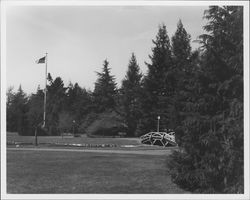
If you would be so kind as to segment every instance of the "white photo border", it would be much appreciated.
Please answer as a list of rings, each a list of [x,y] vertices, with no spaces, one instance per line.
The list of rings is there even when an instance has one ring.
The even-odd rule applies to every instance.
[[[84,1],[74,0],[62,1],[58,0],[44,1],[35,1],[9,0],[11,1],[3,0],[1,3],[1,199],[250,199],[249,190],[250,187],[249,182],[249,111],[249,1],[153,1],[151,0],[147,1],[107,1],[103,0],[99,1]],[[221,5],[238,5],[244,7],[244,194],[38,194],[7,194],[6,191],[6,120],[6,43],[6,8],[9,6],[72,6],[77,6],[150,6],[198,6]]]

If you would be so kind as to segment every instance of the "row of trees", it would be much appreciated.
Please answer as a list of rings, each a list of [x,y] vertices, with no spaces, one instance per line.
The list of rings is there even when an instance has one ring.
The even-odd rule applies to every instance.
[[[175,130],[178,144],[182,147],[180,151],[173,154],[169,166],[173,181],[185,188],[194,192],[219,192],[230,193],[243,192],[243,7],[229,6],[222,7],[212,6],[205,12],[204,16],[209,22],[204,28],[208,33],[200,36],[201,49],[192,52],[190,45],[190,36],[186,31],[181,21],[178,22],[177,29],[173,37],[169,38],[165,25],[160,25],[155,39],[150,57],[150,63],[146,63],[148,69],[147,74],[143,75],[140,70],[134,53],[129,61],[127,73],[119,89],[116,84],[115,77],[111,75],[111,69],[107,60],[104,61],[102,70],[99,74],[93,91],[88,91],[76,84],[65,87],[60,77],[54,79],[49,75],[47,115],[47,126],[49,134],[57,134],[61,131],[70,131],[75,120],[75,128],[82,133],[105,135],[110,133],[115,134],[122,132],[126,132],[128,136],[138,136],[156,129],[157,116],[161,116],[161,130],[169,128]],[[13,93],[11,89],[7,92],[7,130],[17,131],[21,134],[33,134],[35,126],[42,121],[43,103],[43,92],[38,88],[37,93],[27,96],[20,87],[17,93]]]
[[[140,135],[155,129],[157,116],[160,115],[162,119],[161,129],[174,128],[177,126],[177,116],[176,103],[175,99],[180,87],[177,79],[181,77],[190,64],[196,60],[198,54],[191,53],[190,40],[190,36],[185,30],[180,20],[175,34],[172,38],[172,46],[164,24],[159,26],[159,30],[155,40],[153,40],[154,47],[152,49],[151,64],[147,63],[148,69],[148,73],[143,76],[137,63],[136,56],[132,54],[125,77],[122,81],[121,87],[118,89],[114,76],[111,75],[111,69],[107,60],[104,61],[102,71],[97,73],[97,79],[93,92],[80,87],[76,82],[73,86],[72,82],[65,88],[63,81],[60,77],[53,79],[50,73],[48,74],[47,97],[46,117],[47,131],[49,135],[56,135],[63,131],[70,131],[73,127],[82,133],[87,132],[88,128],[95,120],[101,114],[106,112],[112,115],[117,114],[116,118],[120,124],[117,128],[117,134],[120,130],[126,132],[128,136]],[[17,131],[22,135],[33,135],[35,127],[43,121],[43,104],[44,94],[42,90],[38,87],[36,94],[26,95],[20,86],[17,93],[13,93],[13,89],[9,89],[7,93],[7,131]]]

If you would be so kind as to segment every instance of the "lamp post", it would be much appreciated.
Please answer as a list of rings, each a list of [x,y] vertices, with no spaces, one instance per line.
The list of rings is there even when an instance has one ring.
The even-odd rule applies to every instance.
[[[158,116],[157,119],[158,119],[157,128],[157,132],[159,132],[159,126],[160,116]]]

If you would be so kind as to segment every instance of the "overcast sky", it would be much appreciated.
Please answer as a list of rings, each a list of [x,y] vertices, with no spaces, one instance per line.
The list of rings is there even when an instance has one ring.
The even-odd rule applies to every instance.
[[[36,92],[38,85],[44,88],[44,64],[36,64],[35,61],[44,56],[48,51],[48,72],[52,73],[52,78],[61,77],[67,87],[70,81],[73,83],[78,82],[80,86],[87,88],[92,90],[97,77],[95,71],[101,71],[103,61],[107,58],[112,69],[111,74],[115,75],[118,86],[125,75],[130,57],[133,51],[136,55],[139,65],[144,74],[147,70],[144,61],[149,62],[148,54],[151,54],[152,42],[157,33],[159,24],[165,23],[170,38],[176,30],[178,20],[181,19],[187,32],[191,35],[191,39],[195,40],[203,31],[202,27],[206,22],[202,19],[204,10],[208,7],[188,6],[184,7],[176,6],[141,6],[137,7],[127,6],[107,6],[103,7],[77,6],[11,6],[7,10],[7,87],[12,86],[17,89],[20,84],[26,93]],[[198,48],[198,43],[191,43],[193,49]]]

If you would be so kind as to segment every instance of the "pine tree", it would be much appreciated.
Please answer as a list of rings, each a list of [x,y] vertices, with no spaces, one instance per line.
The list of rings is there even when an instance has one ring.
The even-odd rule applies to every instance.
[[[130,136],[134,136],[141,113],[139,107],[140,96],[141,88],[141,81],[142,75],[135,56],[134,53],[133,53],[129,62],[128,69],[125,78],[122,82],[121,91],[121,103],[123,108],[123,112],[125,115],[125,120],[126,124],[128,127],[128,135]]]
[[[14,118],[15,111],[13,109],[13,102],[15,94],[13,90],[14,88],[15,87],[10,87],[7,89],[6,98],[7,96],[6,109],[7,114],[6,117],[7,131],[14,132],[12,131],[16,131]]]
[[[195,76],[195,80],[192,92],[192,99],[189,99],[185,108],[188,114],[183,124],[185,132],[183,146],[185,151],[173,154],[173,162],[171,162],[172,174],[173,180],[192,191],[208,193],[243,193],[243,127],[243,53],[243,12],[242,7],[232,6],[219,7],[217,6],[211,6],[205,13],[205,17],[209,20],[208,24],[204,27],[208,34],[201,35],[201,42],[204,48],[200,70]]]
[[[26,131],[29,132],[29,135],[34,135],[35,129],[35,128],[40,126],[37,126],[43,122],[44,102],[44,91],[39,88],[38,86],[36,94],[31,94],[29,98],[28,104],[29,110],[27,114],[29,123],[29,129]]]
[[[244,165],[243,160],[243,138],[244,134],[243,129],[243,7],[231,6],[217,7],[219,6],[213,6],[205,13],[205,17],[211,22],[203,28],[210,34],[201,35],[202,43],[206,50],[205,62],[205,66],[210,77],[208,87],[210,94],[216,97],[214,104],[214,110],[209,112],[210,115],[213,111],[210,122],[214,126],[208,131],[214,133],[217,139],[218,148],[210,154],[214,153],[219,161],[212,167],[216,166],[221,169],[218,169],[220,176],[215,178],[222,181],[218,185],[219,188],[223,188],[223,192],[230,193],[243,192],[243,169]]]
[[[59,118],[59,113],[63,110],[63,106],[65,103],[65,101],[66,97],[65,92],[67,88],[64,87],[64,84],[61,78],[59,77],[57,77],[54,81],[51,76],[52,75],[49,75],[49,79],[50,85],[47,86],[48,93],[47,94],[46,119],[46,125],[48,129],[48,134],[53,135],[59,134],[57,127],[58,126]]]
[[[167,34],[166,26],[163,23],[159,28],[156,38],[153,42],[154,46],[152,50],[152,56],[149,56],[151,60],[151,64],[146,63],[148,68],[148,72],[146,76],[143,81],[143,86],[144,92],[143,97],[141,100],[141,106],[143,113],[142,119],[140,125],[140,134],[144,134],[149,131],[155,131],[156,127],[157,120],[157,116],[161,115],[161,125],[162,129],[169,128],[170,122],[170,117],[168,111],[172,108],[169,108],[169,100],[167,96],[171,94],[171,89],[167,83],[169,80],[166,79],[166,75],[167,71],[171,68],[172,64],[171,47],[169,38]]]
[[[117,93],[115,80],[114,76],[110,75],[111,68],[109,68],[109,62],[106,60],[105,59],[103,66],[102,72],[97,72],[98,78],[95,84],[95,86],[93,94],[97,112],[101,112],[107,109],[112,109],[114,108],[116,103],[115,101],[115,97]]]
[[[64,107],[64,110],[66,110],[70,112],[72,110],[71,106],[72,108],[72,105],[74,102],[75,95],[73,91],[74,87],[75,86],[71,83],[73,82],[70,82],[67,88],[66,93],[66,99]]]
[[[172,38],[172,42],[173,64],[172,69],[168,71],[167,75],[167,79],[172,81],[167,83],[173,88],[173,92],[171,96],[169,96],[173,107],[173,111],[171,115],[173,121],[175,126],[176,127],[172,127],[177,131],[176,138],[180,145],[182,135],[182,131],[178,131],[179,127],[184,119],[183,112],[185,108],[186,101],[191,97],[190,90],[190,83],[194,77],[192,73],[195,67],[194,62],[195,58],[194,53],[192,57],[190,42],[191,36],[187,33],[180,19],[179,20],[176,31]]]
[[[185,28],[184,28],[181,20],[180,19],[177,25],[177,29],[173,37],[172,38],[172,49],[174,57],[175,62],[179,64],[177,65],[181,65],[183,61],[184,66],[186,61],[190,58],[191,52],[190,40],[191,36],[186,32]]]
[[[11,125],[11,130],[13,131],[17,131],[20,135],[24,135],[27,134],[26,131],[28,126],[27,115],[28,110],[27,101],[28,100],[27,96],[22,89],[21,85],[20,85],[18,90],[17,93],[13,93],[13,97],[11,94],[9,104],[7,108],[7,122],[8,123],[11,123],[8,125],[7,126],[7,127]],[[9,121],[8,120],[11,120],[11,122]]]
[[[87,91],[86,89],[82,88],[76,83],[73,85],[71,82],[68,87],[68,89],[66,93],[66,101],[64,107],[64,111],[69,112],[70,114],[75,120],[78,123],[90,112],[93,106],[92,105],[91,92]]]

